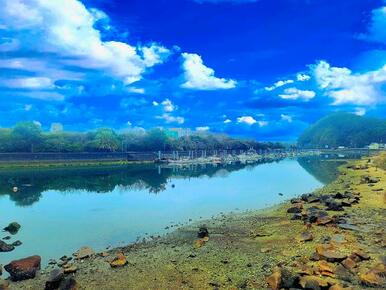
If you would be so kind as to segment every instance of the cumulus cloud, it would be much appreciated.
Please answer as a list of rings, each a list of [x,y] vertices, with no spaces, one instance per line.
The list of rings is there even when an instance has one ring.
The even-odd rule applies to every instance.
[[[223,121],[225,122],[223,123],[227,124],[233,122],[229,119],[227,119]]]
[[[200,55],[196,54],[188,53],[182,53],[183,62],[182,67],[184,71],[184,76],[185,82],[180,86],[187,89],[206,90],[231,89],[236,87],[237,83],[235,80],[231,79],[220,78],[216,77],[213,69],[208,67],[204,65],[203,61]]]
[[[268,122],[266,121],[259,121],[256,123],[260,126],[258,127],[264,127],[268,125]]]
[[[211,130],[210,129],[210,127],[208,126],[204,126],[200,127],[196,127],[196,131],[203,132]]]
[[[386,43],[386,6],[384,6],[379,8],[372,11],[372,17],[371,21],[369,25],[368,32],[367,34],[361,34],[359,38],[370,41],[382,43]]]
[[[281,120],[285,121],[289,123],[291,123],[293,120],[291,116],[290,115],[282,114],[281,115]]]
[[[386,65],[377,70],[363,73],[353,73],[350,69],[343,67],[331,67],[330,64],[325,61],[320,61],[319,63],[311,67],[319,88],[328,96],[334,99],[334,105],[348,104],[367,105],[371,105],[383,101],[385,93],[383,87],[386,83]]]
[[[306,74],[298,73],[297,76],[297,81],[301,81],[301,82],[310,80],[311,78],[310,76]]]
[[[96,9],[88,9],[78,0],[3,0],[0,12],[0,44],[6,36],[8,44],[5,48],[9,51],[17,51],[19,55],[28,51],[28,55],[35,55],[15,60],[10,53],[7,59],[3,60],[2,67],[6,67],[7,63],[10,69],[18,65],[20,70],[27,70],[31,63],[39,69],[33,72],[40,74],[34,78],[44,78],[51,77],[53,82],[60,80],[77,79],[83,80],[90,76],[95,77],[96,72],[103,76],[118,80],[127,85],[140,80],[147,69],[153,66],[164,62],[171,53],[167,48],[155,43],[144,46],[134,46],[124,42],[103,40],[101,31],[96,28],[96,23],[107,17],[103,12]],[[54,75],[44,69],[46,68],[56,71]],[[78,73],[83,70],[83,75]],[[50,59],[50,55],[56,56]],[[4,49],[3,44],[0,49]]]
[[[163,110],[166,112],[173,112],[176,108],[176,107],[172,102],[171,100],[167,99],[165,99],[165,100],[161,102],[162,106],[163,106]]]
[[[366,113],[366,109],[364,108],[359,107],[357,108],[356,108],[354,113],[359,116],[364,116]]]
[[[288,80],[280,80],[274,83],[273,85],[269,87],[265,87],[265,90],[268,91],[272,91],[279,87],[285,86],[285,85],[294,83],[294,81],[290,79]]]
[[[167,123],[175,123],[182,124],[186,121],[185,120],[183,117],[179,116],[172,116],[171,114],[165,113],[160,116],[156,116],[157,119],[161,119],[165,121]]]
[[[287,99],[292,100],[302,99],[306,101],[308,101],[313,98],[314,98],[316,94],[314,91],[308,90],[301,90],[294,87],[290,88],[288,88],[284,90],[284,94],[280,94],[279,97],[283,99]]]
[[[242,116],[237,118],[237,123],[241,123],[249,125],[252,125],[256,123],[257,121],[251,116]]]

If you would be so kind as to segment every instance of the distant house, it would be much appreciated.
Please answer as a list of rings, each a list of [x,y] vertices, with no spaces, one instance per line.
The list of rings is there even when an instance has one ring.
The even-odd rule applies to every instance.
[[[168,128],[170,129],[166,129],[165,132],[168,137],[177,139],[178,138],[185,136],[190,136],[191,134],[191,129],[187,128]]]
[[[338,146],[338,149],[345,149],[345,146]]]
[[[378,143],[371,143],[368,147],[369,149],[374,150],[384,149],[386,148],[386,144]]]

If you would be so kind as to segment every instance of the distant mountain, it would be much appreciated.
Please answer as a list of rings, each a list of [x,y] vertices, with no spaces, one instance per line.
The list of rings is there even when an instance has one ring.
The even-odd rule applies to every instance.
[[[334,113],[323,118],[318,121],[305,130],[299,138],[297,143],[301,147],[323,148],[327,146],[331,148],[335,148],[339,146],[351,147],[355,147],[359,148],[368,145],[373,142],[382,143],[386,143],[386,120],[364,117],[349,113]]]

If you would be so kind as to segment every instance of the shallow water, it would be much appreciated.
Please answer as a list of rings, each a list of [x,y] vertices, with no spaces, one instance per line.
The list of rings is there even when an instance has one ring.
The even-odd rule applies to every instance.
[[[135,241],[139,237],[162,234],[173,229],[172,225],[186,223],[208,218],[223,213],[266,208],[303,193],[311,191],[334,179],[339,162],[322,161],[318,158],[304,158],[299,160],[291,159],[255,165],[201,166],[193,166],[184,169],[170,168],[162,168],[155,165],[140,165],[121,167],[90,169],[34,170],[0,171],[0,228],[6,226],[9,222],[16,221],[23,227],[9,242],[20,240],[24,243],[11,252],[0,254],[0,264],[7,264],[10,260],[36,254],[41,256],[45,265],[50,258],[58,258],[64,254],[69,255],[81,247],[87,245],[98,251],[104,250],[107,246],[117,246]],[[13,185],[20,187],[17,193],[12,192]],[[3,232],[0,237],[8,235]]]

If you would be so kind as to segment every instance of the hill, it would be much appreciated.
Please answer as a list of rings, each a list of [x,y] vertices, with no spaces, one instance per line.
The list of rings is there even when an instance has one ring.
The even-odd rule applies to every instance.
[[[386,143],[386,120],[359,116],[349,113],[334,113],[319,120],[304,131],[298,140],[298,145],[301,147],[323,148],[327,146],[331,148],[335,148],[341,146],[359,148],[368,145],[373,142],[382,143]]]

